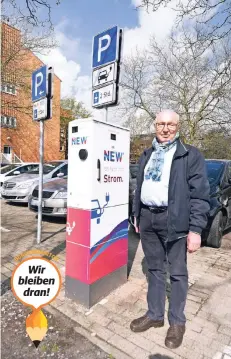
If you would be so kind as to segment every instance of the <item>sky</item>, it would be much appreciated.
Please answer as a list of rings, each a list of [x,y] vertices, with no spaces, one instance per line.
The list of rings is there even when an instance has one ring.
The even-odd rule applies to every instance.
[[[155,35],[159,42],[163,42],[173,26],[176,17],[176,13],[172,10],[168,8],[161,8],[155,13],[150,12],[148,13],[142,8],[137,9],[137,5],[141,4],[141,0],[61,0],[60,6],[53,5],[52,10],[52,21],[54,25],[54,33],[59,46],[51,51],[48,55],[39,55],[43,62],[54,67],[55,74],[62,80],[61,89],[61,97],[74,97],[78,101],[82,101],[87,109],[91,112],[94,117],[103,120],[106,112],[102,110],[93,109],[91,105],[91,98],[92,70],[91,66],[92,58],[92,40],[94,36],[115,25],[124,29],[124,48],[123,57],[124,59],[131,54],[138,48],[142,49],[147,46],[151,35]],[[123,119],[116,119],[116,107],[109,108],[109,121],[114,122],[122,122]]]

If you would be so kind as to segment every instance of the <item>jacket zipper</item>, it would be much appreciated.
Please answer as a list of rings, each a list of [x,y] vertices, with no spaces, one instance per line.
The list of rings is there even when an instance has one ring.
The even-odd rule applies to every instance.
[[[187,235],[185,235],[183,236],[177,237],[177,239],[181,239],[182,238],[187,237]]]

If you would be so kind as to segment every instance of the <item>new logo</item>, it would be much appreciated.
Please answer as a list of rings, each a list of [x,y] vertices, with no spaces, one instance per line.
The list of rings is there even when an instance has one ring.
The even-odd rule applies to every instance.
[[[86,144],[87,142],[87,137],[85,136],[81,137],[72,138],[72,145],[79,145]]]
[[[117,162],[122,162],[122,161],[124,154],[123,152],[111,151],[104,150],[104,161]]]

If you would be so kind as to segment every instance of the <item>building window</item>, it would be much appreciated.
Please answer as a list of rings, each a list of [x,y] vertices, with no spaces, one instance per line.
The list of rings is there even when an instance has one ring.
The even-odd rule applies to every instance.
[[[14,128],[16,128],[17,124],[16,118],[15,117],[7,116],[2,115],[1,118],[1,127]]]
[[[2,84],[1,87],[1,91],[8,94],[16,95],[16,86],[11,84]]]

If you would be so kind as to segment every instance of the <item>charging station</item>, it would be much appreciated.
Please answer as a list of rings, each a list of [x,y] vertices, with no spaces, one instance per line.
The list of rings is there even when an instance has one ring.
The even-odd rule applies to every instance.
[[[66,277],[65,284],[66,296],[89,308],[112,291],[127,281],[128,243],[128,218],[130,135],[129,130],[109,123],[101,122],[90,118],[75,120],[69,123],[68,150],[68,188],[66,242]]]

